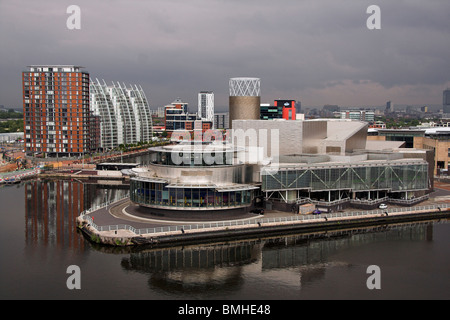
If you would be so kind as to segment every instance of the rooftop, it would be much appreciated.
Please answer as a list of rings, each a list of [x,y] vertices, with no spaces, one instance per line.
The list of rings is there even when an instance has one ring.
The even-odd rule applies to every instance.
[[[79,70],[86,67],[74,65],[30,65],[26,67],[30,68],[29,69],[29,71],[35,71],[44,72],[53,71],[66,72],[81,71]]]

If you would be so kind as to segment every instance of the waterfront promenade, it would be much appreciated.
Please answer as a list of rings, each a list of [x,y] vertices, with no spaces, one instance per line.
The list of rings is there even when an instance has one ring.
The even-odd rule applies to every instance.
[[[419,220],[445,219],[450,218],[450,190],[436,189],[429,199],[413,207],[390,206],[384,210],[378,209],[361,211],[351,208],[342,212],[317,215],[302,215],[272,210],[265,211],[264,215],[249,213],[237,215],[233,213],[209,214],[200,213],[189,214],[189,220],[183,212],[175,212],[167,213],[163,216],[150,215],[145,209],[134,204],[127,198],[84,212],[77,220],[77,225],[90,240],[99,244],[118,246],[178,244],[199,241],[209,241],[268,235],[275,233],[292,232],[319,232],[339,228],[349,228],[397,223]]]

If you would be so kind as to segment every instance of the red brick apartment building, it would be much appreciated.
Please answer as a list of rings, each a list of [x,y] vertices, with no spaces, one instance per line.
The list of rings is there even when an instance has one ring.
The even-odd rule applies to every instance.
[[[40,154],[46,157],[66,156],[71,157],[81,156],[98,148],[98,131],[99,121],[93,117],[90,109],[89,94],[90,82],[89,73],[81,70],[81,66],[65,65],[34,65],[28,67],[28,71],[22,72],[25,149],[27,155],[36,155]]]

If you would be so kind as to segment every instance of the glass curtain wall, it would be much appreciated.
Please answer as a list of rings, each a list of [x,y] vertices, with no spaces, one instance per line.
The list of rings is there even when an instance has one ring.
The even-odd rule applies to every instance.
[[[212,188],[168,187],[162,183],[152,182],[133,179],[130,182],[131,200],[136,203],[146,205],[189,208],[226,208],[246,206],[250,205],[252,200],[252,190],[235,190],[220,192]]]
[[[410,164],[406,165],[386,166],[372,166],[341,168],[320,168],[279,170],[275,173],[263,172],[262,177],[262,191],[274,191],[296,189],[308,189],[312,191],[318,191],[340,189],[350,189],[354,191],[365,190],[369,190],[388,189],[392,191],[415,190],[420,190],[427,189],[428,185],[428,169],[426,164]]]

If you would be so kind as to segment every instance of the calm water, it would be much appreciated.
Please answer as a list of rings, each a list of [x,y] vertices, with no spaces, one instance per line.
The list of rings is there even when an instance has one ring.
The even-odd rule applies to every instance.
[[[88,185],[75,181],[40,182],[31,181],[24,184],[0,188],[1,221],[0,228],[0,299],[199,299],[268,299],[272,300],[319,299],[450,299],[450,224],[445,221],[405,225],[386,229],[362,230],[324,235],[293,235],[268,239],[252,239],[238,242],[162,249],[130,250],[94,247],[76,230],[74,221],[78,212],[93,205],[122,196],[128,190],[115,187],[104,188],[96,185]],[[367,269],[371,265],[379,265],[381,272],[381,290],[369,290],[366,285]],[[81,290],[69,290],[66,285],[67,269],[71,265],[78,265],[81,271]]]

